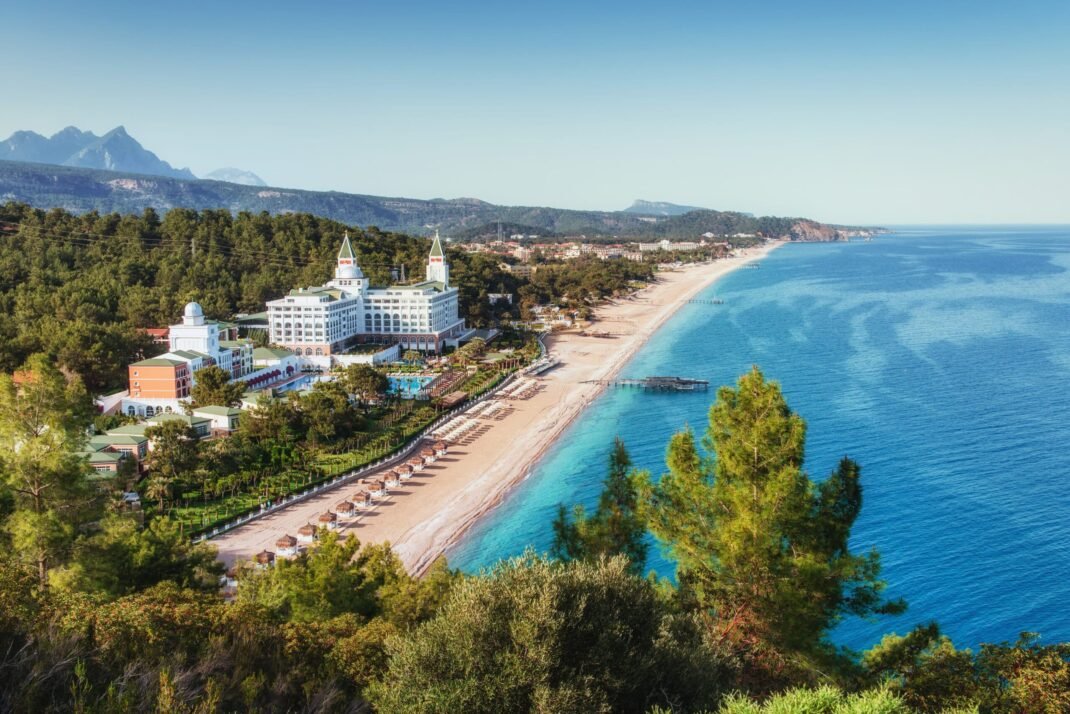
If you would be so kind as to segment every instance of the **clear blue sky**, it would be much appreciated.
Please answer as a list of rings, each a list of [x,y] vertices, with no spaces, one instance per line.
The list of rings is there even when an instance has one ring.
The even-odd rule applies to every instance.
[[[472,196],[498,203],[605,209],[623,208],[636,198],[844,222],[1070,222],[1070,1],[901,0],[722,2],[264,2],[4,2],[0,8],[4,39],[0,136],[22,128],[49,134],[71,124],[100,133],[120,124],[163,159],[201,174],[225,165],[250,169],[274,185],[422,198]]]

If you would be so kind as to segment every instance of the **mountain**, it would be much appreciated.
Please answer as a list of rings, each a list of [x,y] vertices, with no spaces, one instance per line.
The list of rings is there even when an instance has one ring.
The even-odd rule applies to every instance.
[[[675,204],[667,202],[655,201],[649,201],[638,199],[622,212],[635,214],[659,216],[676,216],[685,214],[694,211],[699,211],[710,210],[705,208]]]
[[[92,132],[84,132],[70,125],[49,138],[31,131],[17,131],[0,145],[0,159],[55,164],[61,164],[68,158],[98,139]]]
[[[187,169],[176,169],[146,149],[120,126],[99,137],[92,133],[73,127],[68,127],[48,138],[31,131],[17,131],[0,145],[0,159],[7,160],[109,170],[186,179],[197,178]]]
[[[266,182],[253,172],[230,167],[215,170],[202,177],[204,179],[221,181],[249,186],[259,186],[263,187],[267,186]]]
[[[18,201],[42,208],[60,207],[73,212],[91,211],[133,213],[149,208],[162,211],[174,208],[229,210],[233,212],[310,213],[354,225],[426,235],[439,228],[446,236],[496,233],[496,222],[524,228],[523,232],[549,236],[585,236],[589,239],[644,238],[695,239],[708,231],[716,235],[759,234],[764,236],[821,239],[846,238],[854,229],[828,225],[797,218],[755,217],[740,213],[705,210],[692,211],[680,216],[649,216],[625,212],[585,211],[546,207],[500,206],[470,198],[428,200],[252,186],[220,181],[188,180],[139,174],[0,160],[0,201]]]

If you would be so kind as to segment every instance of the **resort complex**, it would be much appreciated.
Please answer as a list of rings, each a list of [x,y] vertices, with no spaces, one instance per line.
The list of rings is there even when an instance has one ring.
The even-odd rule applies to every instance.
[[[120,399],[123,414],[146,417],[180,411],[180,402],[190,399],[198,370],[215,365],[253,390],[299,386],[291,383],[300,372],[325,371],[339,365],[358,363],[378,364],[399,359],[401,348],[437,353],[474,333],[459,316],[458,289],[449,285],[449,268],[438,234],[434,237],[423,282],[379,288],[371,287],[358,264],[348,234],[344,235],[333,279],[325,285],[292,290],[288,295],[267,303],[269,338],[274,347],[256,348],[252,340],[239,338],[236,324],[207,319],[200,304],[191,301],[185,307],[181,323],[151,332],[155,340],[166,341],[168,352],[130,364],[127,393]]]
[[[449,269],[439,237],[436,233],[426,267],[425,281],[414,284],[372,288],[358,264],[347,233],[339,250],[334,279],[322,286],[296,289],[284,297],[267,303],[271,342],[302,356],[305,362],[328,368],[331,356],[343,353],[361,343],[396,344],[406,348],[436,353],[446,346],[454,346],[466,335],[465,322],[458,314],[458,290],[449,285]]]
[[[126,415],[151,417],[155,414],[180,411],[180,401],[189,400],[197,372],[209,366],[216,366],[224,370],[231,378],[252,386],[267,385],[293,375],[297,368],[296,359],[285,360],[281,370],[273,365],[258,367],[255,363],[256,349],[251,339],[239,339],[235,325],[206,319],[202,308],[196,301],[185,305],[182,322],[168,328],[169,351],[157,356],[132,363],[128,369],[128,389],[121,401],[121,410]]]

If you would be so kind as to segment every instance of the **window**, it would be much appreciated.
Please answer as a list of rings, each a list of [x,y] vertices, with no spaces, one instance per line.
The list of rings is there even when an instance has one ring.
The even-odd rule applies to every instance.
[[[127,412],[128,416],[129,416],[133,417],[137,415],[137,412],[135,407],[131,405],[132,406],[128,406]]]
[[[151,406],[147,406],[145,410],[146,417],[153,417],[155,413],[154,408]]]

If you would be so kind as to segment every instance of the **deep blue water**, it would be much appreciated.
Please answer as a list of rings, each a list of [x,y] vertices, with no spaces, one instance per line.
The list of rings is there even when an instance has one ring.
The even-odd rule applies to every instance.
[[[713,385],[732,383],[754,363],[780,382],[790,405],[808,421],[807,470],[822,478],[844,454],[863,464],[864,506],[851,538],[854,549],[879,548],[890,594],[908,599],[907,614],[874,622],[848,620],[835,632],[837,641],[858,648],[871,646],[881,635],[935,619],[959,645],[1013,639],[1023,630],[1040,631],[1045,641],[1070,640],[1070,364],[1070,227],[1006,229],[907,229],[866,242],[788,245],[771,254],[757,270],[741,269],[712,286],[703,296],[723,298],[725,305],[687,305],[659,331],[622,372],[627,376],[670,374],[709,379]],[[551,541],[550,524],[558,503],[595,503],[611,439],[620,434],[638,466],[664,472],[664,448],[671,434],[686,423],[702,432],[714,391],[708,393],[654,394],[625,390],[607,391],[570,429],[522,485],[448,556],[453,564],[471,572],[531,546],[544,551]],[[673,566],[656,554],[651,566],[669,576]]]

